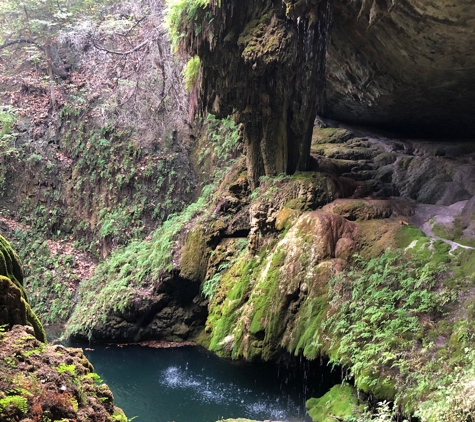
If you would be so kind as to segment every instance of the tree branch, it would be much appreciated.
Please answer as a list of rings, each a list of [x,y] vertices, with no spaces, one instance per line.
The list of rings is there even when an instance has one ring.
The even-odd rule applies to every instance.
[[[144,20],[150,16],[148,15],[146,15],[139,19],[124,35],[126,38],[132,30],[139,25]]]
[[[105,48],[97,45],[93,41],[93,46],[98,49],[112,54],[121,55],[128,55],[134,52],[139,50],[147,45],[147,44],[151,41],[147,40],[132,49],[124,52],[122,52],[111,50]]]
[[[0,50],[8,47],[12,45],[19,44],[31,44],[35,46],[42,51],[45,49],[34,41],[29,39],[17,39],[12,41],[6,42],[4,44],[0,45]]]

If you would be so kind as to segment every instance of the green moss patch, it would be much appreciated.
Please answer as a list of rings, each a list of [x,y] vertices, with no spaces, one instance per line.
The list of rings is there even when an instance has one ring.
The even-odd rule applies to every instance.
[[[411,243],[416,242],[422,239],[426,240],[427,238],[423,232],[419,228],[412,226],[402,226],[397,232],[395,236],[396,246],[399,248],[404,248],[408,247]]]
[[[343,420],[348,417],[355,416],[362,413],[363,406],[358,404],[358,400],[356,396],[356,392],[355,388],[347,384],[333,386],[326,394],[319,398],[311,398],[306,402],[306,406],[313,421],[318,422],[333,422],[336,420]]]
[[[345,129],[331,128],[315,128],[313,133],[312,140],[312,145],[316,144],[320,144],[343,143],[355,136],[349,131]]]
[[[0,314],[0,325],[6,324],[11,327],[15,324],[27,324],[32,326],[38,340],[46,342],[46,334],[42,325],[28,303],[25,290],[23,286],[23,273],[19,258],[10,245],[1,235],[0,237],[0,289],[3,295],[0,299],[0,303],[2,310]]]
[[[210,250],[207,244],[203,228],[197,225],[189,234],[182,252],[180,264],[180,275],[185,278],[189,279],[193,281],[200,282],[205,278],[209,252]]]

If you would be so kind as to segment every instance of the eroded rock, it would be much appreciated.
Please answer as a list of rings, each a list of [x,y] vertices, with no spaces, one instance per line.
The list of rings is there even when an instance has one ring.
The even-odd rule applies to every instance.
[[[310,328],[305,326],[309,321],[308,306],[315,307],[311,324],[316,333],[318,329],[318,323],[326,308],[326,298],[327,284],[330,277],[345,266],[345,259],[357,251],[359,246],[358,226],[335,214],[314,211],[304,213],[298,218],[284,237],[263,257],[252,256],[246,250],[225,276],[210,304],[210,316],[206,325],[211,337],[211,349],[226,355],[251,359],[258,357],[270,360],[282,347],[295,352],[304,348],[308,345],[300,342],[302,331]]]

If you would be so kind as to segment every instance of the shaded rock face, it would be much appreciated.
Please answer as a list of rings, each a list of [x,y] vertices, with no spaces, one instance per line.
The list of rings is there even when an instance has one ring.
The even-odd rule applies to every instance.
[[[475,3],[470,0],[403,0],[399,1],[381,0],[333,1],[334,12],[328,45],[326,69],[326,103],[322,111],[325,116],[354,123],[383,127],[415,137],[473,137],[475,130],[472,112],[475,108],[475,56],[472,51],[475,40]]]
[[[195,31],[192,24],[182,30],[188,34],[182,42],[183,49],[200,56],[202,67],[194,98],[198,97],[203,108],[219,115],[228,115],[236,111],[236,119],[244,125],[250,186],[255,187],[261,174],[272,175],[310,169],[309,144],[311,128],[309,124],[315,114],[343,121],[388,129],[414,137],[429,137],[470,138],[475,131],[472,115],[475,104],[475,58],[473,54],[475,6],[471,0],[456,2],[449,0],[368,0],[310,1],[258,2],[250,0],[245,2],[229,1],[221,7],[215,1],[196,23],[202,29]]]
[[[315,128],[312,140],[311,153],[316,167],[321,171],[329,171],[335,175],[353,180],[358,186],[352,197],[356,198],[368,196],[381,197],[400,196],[420,203],[446,205],[472,198],[475,194],[475,168],[474,164],[475,150],[473,143],[449,141],[428,141],[386,138],[341,128]],[[396,207],[395,203],[390,206]]]
[[[98,320],[90,333],[78,333],[73,336],[75,340],[101,343],[102,342],[136,342],[150,340],[185,341],[194,339],[202,329],[207,315],[207,305],[208,301],[199,295],[200,284],[180,277],[177,273],[173,272],[164,276],[162,280],[150,290],[143,289],[142,295],[132,302],[127,310],[123,312],[115,312],[110,314],[106,321]]]
[[[22,298],[21,290],[8,278],[0,275],[0,324],[7,324],[11,326],[18,324],[25,325],[27,324],[26,315],[27,315],[26,308],[27,304]]]

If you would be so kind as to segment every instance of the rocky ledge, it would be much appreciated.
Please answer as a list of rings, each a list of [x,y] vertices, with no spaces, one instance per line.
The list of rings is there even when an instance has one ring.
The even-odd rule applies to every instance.
[[[84,355],[81,349],[68,348],[58,345],[47,345],[37,340],[31,327],[16,325],[11,330],[0,334],[0,420],[7,422],[14,421],[30,422],[39,420],[86,421],[107,422],[128,420],[122,410],[114,406],[112,392],[93,371],[93,367]]]
[[[23,284],[23,271],[18,257],[6,240],[0,235],[0,421],[5,422],[21,421],[26,422],[40,421],[111,422],[126,422],[127,419],[122,410],[114,406],[112,393],[93,370],[91,363],[85,357],[81,349],[68,348],[58,345],[47,345],[45,332],[41,323],[30,307]]]

